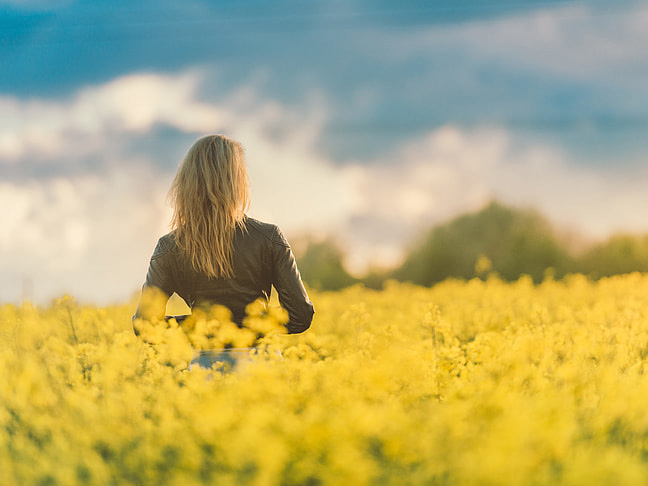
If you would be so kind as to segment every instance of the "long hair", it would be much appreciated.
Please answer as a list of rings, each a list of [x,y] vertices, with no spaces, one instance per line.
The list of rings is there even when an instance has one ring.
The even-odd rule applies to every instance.
[[[243,148],[241,144],[222,135],[209,135],[197,140],[188,151],[179,168],[169,193],[174,209],[171,226],[175,233],[176,242],[195,270],[200,271],[211,277],[233,277],[232,256],[233,237],[237,226],[243,227],[243,222],[249,202],[249,188]]]

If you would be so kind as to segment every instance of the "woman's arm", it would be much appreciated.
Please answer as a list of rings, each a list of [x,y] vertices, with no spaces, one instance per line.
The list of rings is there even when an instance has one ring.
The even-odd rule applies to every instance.
[[[314,308],[308,296],[301,279],[291,247],[280,230],[276,228],[272,241],[273,264],[272,283],[276,289],[281,304],[289,314],[289,321],[286,327],[290,334],[301,333],[309,328],[314,314]]]
[[[170,255],[169,249],[161,237],[150,260],[145,282],[143,286],[141,296],[135,313],[132,319],[135,334],[140,335],[134,322],[138,319],[142,319],[150,321],[157,321],[161,320],[165,317],[167,300],[174,291],[173,279],[169,261]]]

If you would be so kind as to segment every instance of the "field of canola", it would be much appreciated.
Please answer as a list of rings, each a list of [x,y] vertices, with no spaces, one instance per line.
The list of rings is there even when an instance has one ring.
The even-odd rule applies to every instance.
[[[50,307],[0,305],[0,485],[312,485],[631,485],[648,484],[648,276],[633,274],[592,282],[579,275],[534,286],[527,277],[510,284],[499,280],[447,281],[429,289],[391,282],[382,292],[355,287],[340,292],[313,294],[317,314],[310,331],[298,336],[276,336],[265,340],[266,353],[240,371],[224,374],[185,369],[192,353],[187,334],[177,327],[158,327],[157,345],[147,345],[133,335],[129,323],[135,304],[104,308],[83,306],[66,297]],[[257,309],[256,320],[272,326],[278,315]],[[273,348],[280,347],[284,361],[279,361]]]

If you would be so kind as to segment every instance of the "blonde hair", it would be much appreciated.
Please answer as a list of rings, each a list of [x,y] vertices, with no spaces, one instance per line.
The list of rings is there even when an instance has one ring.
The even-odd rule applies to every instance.
[[[249,188],[243,148],[241,144],[222,135],[210,135],[197,140],[189,150],[181,163],[170,190],[169,196],[174,206],[174,212],[171,224],[178,247],[182,250],[195,270],[204,272],[211,277],[233,277],[232,256],[232,241],[237,226],[243,227],[243,222],[249,202]]]

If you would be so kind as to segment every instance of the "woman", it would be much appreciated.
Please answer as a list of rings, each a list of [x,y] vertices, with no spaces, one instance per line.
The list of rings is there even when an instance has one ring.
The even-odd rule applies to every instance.
[[[152,255],[141,298],[133,321],[139,317],[160,319],[164,317],[166,301],[147,297],[149,289],[159,289],[167,299],[175,292],[191,306],[219,304],[231,309],[233,321],[241,327],[247,305],[259,298],[268,299],[272,285],[276,288],[281,305],[287,310],[289,320],[286,326],[289,333],[300,333],[309,328],[315,310],[305,290],[290,246],[277,226],[252,219],[245,215],[249,198],[248,180],[242,145],[222,135],[210,135],[197,140],[186,155],[177,172],[170,191],[170,196],[174,206],[171,232],[160,238]]]

